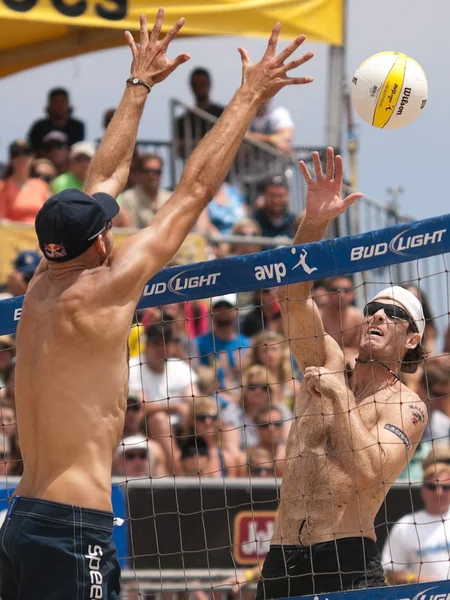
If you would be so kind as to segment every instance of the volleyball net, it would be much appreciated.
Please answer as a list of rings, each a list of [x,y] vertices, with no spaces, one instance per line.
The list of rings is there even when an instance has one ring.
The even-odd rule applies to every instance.
[[[403,285],[418,295],[426,308],[425,344],[430,354],[416,373],[401,374],[401,379],[427,403],[430,424],[408,465],[390,488],[374,522],[388,588],[311,595],[320,600],[367,596],[367,600],[450,600],[450,545],[450,482],[428,474],[430,465],[450,465],[450,361],[446,358],[449,317],[448,255],[450,248],[450,214],[362,234],[161,270],[145,287],[130,334],[130,378],[123,438],[114,459],[112,497],[115,515],[125,521],[114,532],[123,571],[122,598],[130,598],[253,598],[274,530],[282,479],[286,472],[286,445],[290,429],[297,422],[303,375],[291,351],[292,339],[284,327],[276,287],[313,280],[313,297],[328,333],[337,341],[351,365],[357,355],[362,310],[376,292],[390,285]],[[4,510],[21,474],[20,442],[15,425],[14,392],[14,333],[21,316],[22,297],[0,301],[0,347],[1,405],[0,474],[4,477],[0,492],[0,508]],[[303,490],[299,471],[298,494],[291,497],[293,512]],[[355,524],[364,538],[364,523]],[[312,560],[310,577],[316,577]]]

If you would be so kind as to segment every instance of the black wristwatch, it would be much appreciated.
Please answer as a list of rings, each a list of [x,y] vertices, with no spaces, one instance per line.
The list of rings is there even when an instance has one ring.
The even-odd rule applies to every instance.
[[[137,85],[141,85],[147,88],[148,92],[148,94],[151,90],[151,86],[147,83],[141,79],[137,77],[131,77],[125,81],[128,84]]]

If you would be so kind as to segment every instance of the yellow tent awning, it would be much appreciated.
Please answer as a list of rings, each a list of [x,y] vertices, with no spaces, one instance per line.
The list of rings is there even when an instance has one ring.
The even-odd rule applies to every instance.
[[[126,29],[137,31],[140,13],[145,13],[152,23],[158,7],[162,5],[166,10],[165,26],[170,28],[178,18],[183,16],[187,19],[182,35],[228,35],[262,37],[268,36],[274,23],[279,20],[282,24],[282,38],[292,38],[304,32],[309,41],[319,41],[335,45],[343,45],[343,0],[167,0],[159,2],[152,0],[0,0],[0,78],[25,69],[56,60],[125,44],[123,33]]]

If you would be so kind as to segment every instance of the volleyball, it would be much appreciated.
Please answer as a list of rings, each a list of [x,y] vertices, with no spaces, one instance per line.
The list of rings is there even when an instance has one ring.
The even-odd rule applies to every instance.
[[[428,96],[428,86],[426,76],[421,66],[412,58],[404,54],[396,52],[381,52],[370,57],[361,64],[356,71],[352,81],[352,102],[358,115],[365,121],[377,128],[390,129],[396,129],[406,126],[417,118],[426,104]]]

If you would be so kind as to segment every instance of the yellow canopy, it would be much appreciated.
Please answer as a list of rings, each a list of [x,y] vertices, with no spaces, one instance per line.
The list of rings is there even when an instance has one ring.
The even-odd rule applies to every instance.
[[[282,36],[290,39],[304,32],[310,41],[319,41],[342,46],[343,0],[157,0],[54,0],[0,0],[0,78],[25,69],[56,60],[124,44],[123,30],[138,30],[139,14],[144,12],[151,23],[159,5],[164,7],[166,12],[165,25],[170,28],[181,15],[188,20],[182,30],[184,35],[241,35],[266,38],[276,20],[282,22]]]

